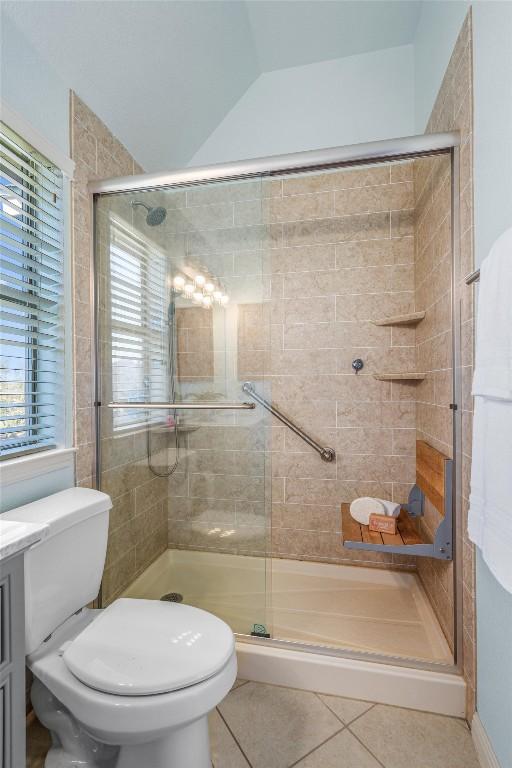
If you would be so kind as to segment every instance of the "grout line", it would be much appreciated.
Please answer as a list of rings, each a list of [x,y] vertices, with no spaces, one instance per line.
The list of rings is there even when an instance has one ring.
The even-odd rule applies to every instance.
[[[387,768],[381,761],[367,745],[348,727],[350,733],[361,745],[376,761],[383,768]],[[360,718],[355,718],[358,719]]]
[[[363,700],[354,700],[370,704],[367,710],[353,718],[353,719],[346,723],[341,719],[333,709],[321,698],[320,699],[320,694],[315,692],[315,694],[319,699],[345,727],[347,727],[366,714],[374,707],[376,706],[376,702],[366,702]],[[338,697],[334,696],[334,698],[351,698],[349,697]],[[330,695],[329,693],[324,695]]]
[[[373,702],[369,708],[364,712],[354,718],[348,723],[347,722],[347,727],[348,727],[368,713],[368,712],[376,706],[376,702]]]
[[[345,728],[347,724],[342,721],[341,719],[329,706],[320,696],[321,695],[317,692],[313,692],[314,694],[321,703],[337,718]]]
[[[226,719],[222,714],[218,706],[217,711],[221,719],[224,723],[228,731],[238,747],[240,751],[247,763],[250,768],[253,768],[252,764],[249,760],[246,754],[242,748],[239,742],[231,729]]]
[[[251,681],[247,680],[243,680],[243,681],[239,683],[236,687],[232,688],[230,692],[236,690],[237,690],[245,685],[249,682]]]
[[[336,736],[340,734],[344,730],[347,728],[343,724],[343,727],[341,728],[311,750],[303,755],[296,761],[289,765],[288,768],[293,768],[296,766],[300,766],[300,763],[307,757],[311,755],[327,743]]]

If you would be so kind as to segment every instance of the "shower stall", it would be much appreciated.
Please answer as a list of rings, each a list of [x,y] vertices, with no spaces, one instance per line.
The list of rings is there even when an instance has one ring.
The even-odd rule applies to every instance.
[[[184,601],[219,615],[233,628],[242,647],[265,646],[456,674],[460,660],[460,507],[459,312],[457,296],[458,154],[456,134],[438,134],[173,172],[94,182],[97,421],[97,483],[114,500],[102,595],[103,605],[120,596]],[[351,501],[368,495],[403,505],[397,533],[388,536],[355,524],[348,511]]]

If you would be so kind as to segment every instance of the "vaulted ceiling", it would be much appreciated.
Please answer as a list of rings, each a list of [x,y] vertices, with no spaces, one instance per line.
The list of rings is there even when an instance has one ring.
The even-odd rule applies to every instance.
[[[412,43],[421,7],[421,0],[284,0],[205,0],[124,0],[97,2],[86,0],[30,0],[23,2],[3,1],[2,8],[52,67],[106,123],[147,170],[159,170],[185,165],[260,73]]]

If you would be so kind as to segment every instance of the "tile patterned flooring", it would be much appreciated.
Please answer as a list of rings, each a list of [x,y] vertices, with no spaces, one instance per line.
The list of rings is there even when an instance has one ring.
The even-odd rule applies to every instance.
[[[228,695],[210,717],[210,728],[213,768],[412,768],[478,768],[479,764],[473,746],[470,732],[464,720],[355,700],[239,680]],[[37,722],[30,727],[28,768],[42,768],[49,741],[46,732]]]

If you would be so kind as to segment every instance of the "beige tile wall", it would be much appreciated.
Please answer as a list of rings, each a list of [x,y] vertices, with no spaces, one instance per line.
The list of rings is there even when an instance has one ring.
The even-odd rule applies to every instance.
[[[473,270],[473,187],[472,167],[473,147],[472,37],[471,11],[469,11],[456,43],[427,127],[428,133],[455,130],[460,131],[460,257],[456,262],[454,275],[456,299],[461,309],[461,324],[462,440],[462,498],[458,500],[462,510],[462,520],[458,520],[458,529],[462,542],[463,564],[461,578],[463,629],[463,666],[467,689],[467,718],[471,719],[475,706],[475,649],[476,641],[474,548],[466,536],[471,454],[472,408],[471,388],[474,336],[473,311],[473,288],[465,285],[464,277]],[[449,633],[453,596],[451,567],[444,563],[425,560],[420,564],[420,574],[443,625]],[[419,423],[419,427],[435,445],[448,451],[446,427],[452,423],[443,407],[449,393],[442,394],[444,402],[439,409],[438,396],[446,385],[441,376],[435,375],[433,389],[427,383],[424,404],[418,408],[426,414],[430,412],[432,418]],[[439,223],[437,239],[444,244],[440,251],[436,251],[436,241],[430,249],[430,265],[437,263],[430,301],[432,320],[442,334],[447,314],[445,298],[447,270],[440,256],[446,245],[442,224]],[[445,210],[447,190],[442,168],[438,174],[434,164],[427,179],[423,179],[425,169],[418,164],[415,178],[417,194],[428,187],[433,200],[439,201],[440,210]],[[422,254],[429,250],[428,246],[421,252],[417,251],[417,272],[420,277]],[[425,203],[424,222],[428,220],[428,207]],[[438,414],[446,415],[445,427]],[[417,290],[421,298],[421,283]]]
[[[376,381],[372,373],[415,370],[415,330],[375,326],[371,321],[414,309],[414,246],[412,209],[414,204],[411,164],[402,163],[283,178],[281,195],[270,200],[270,218],[283,222],[283,244],[271,252],[272,293],[271,306],[272,331],[270,348],[266,352],[266,381],[271,390],[273,402],[320,443],[336,448],[337,461],[330,465],[289,430],[284,430],[284,444],[274,444],[271,460],[275,491],[272,508],[272,552],[278,556],[326,561],[399,566],[414,564],[412,558],[343,549],[339,505],[363,494],[405,501],[415,473],[414,456],[415,390],[407,385]],[[364,369],[356,376],[350,364],[356,357],[364,360]]]
[[[240,384],[248,378],[289,416],[321,442],[333,446],[338,451],[338,462],[328,465],[291,432],[260,412],[231,423],[205,424],[183,441],[183,459],[173,483],[175,496],[170,502],[169,540],[171,545],[236,552],[264,552],[267,546],[265,528],[271,523],[264,474],[272,479],[272,552],[278,556],[334,562],[346,561],[411,567],[413,559],[345,550],[342,546],[339,504],[366,493],[404,501],[414,477],[415,387],[374,380],[374,371],[415,370],[415,329],[373,326],[371,320],[414,309],[413,165],[405,163],[293,177],[263,183],[261,195],[255,184],[192,190],[170,226],[196,226],[181,246],[188,259],[196,254],[229,285],[235,305],[226,313],[224,337],[227,350],[225,391],[240,400]],[[366,368],[356,377],[350,366],[355,357],[363,357]],[[248,286],[253,286],[251,301],[244,301]],[[261,299],[254,292],[255,285],[261,286]]]
[[[72,200],[73,238],[73,305],[75,378],[74,383],[76,465],[76,481],[78,485],[95,486],[95,446],[93,360],[93,331],[91,275],[91,245],[93,233],[87,185],[90,180],[143,172],[124,147],[75,93],[71,92],[71,151],[75,164]],[[114,506],[111,515],[106,567],[103,582],[103,597],[107,602],[114,597],[167,546],[166,512],[162,484],[147,469],[144,434],[113,439],[104,433],[102,443],[104,473],[101,482],[102,488],[113,496]]]

